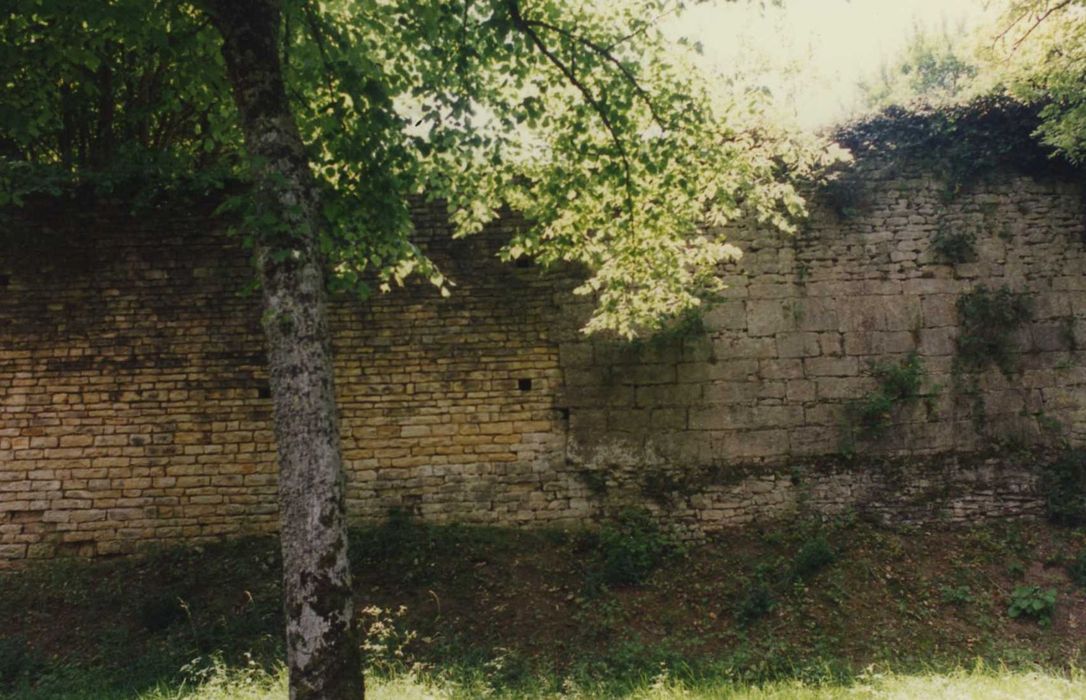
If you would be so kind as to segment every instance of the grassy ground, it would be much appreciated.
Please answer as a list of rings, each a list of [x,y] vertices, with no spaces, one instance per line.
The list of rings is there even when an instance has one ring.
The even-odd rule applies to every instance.
[[[1079,700],[1086,695],[1086,680],[1081,675],[1063,676],[1051,674],[975,668],[946,674],[894,675],[868,674],[846,684],[811,686],[796,682],[779,682],[760,685],[736,684],[718,679],[712,682],[692,683],[672,680],[665,673],[629,689],[622,695],[637,700],[690,700],[727,698],[737,700],[829,700],[846,699],[911,700],[917,698],[942,698],[958,700],[1038,699],[1053,700]],[[380,678],[368,683],[367,694],[372,700],[406,700],[475,698],[493,696],[496,692],[485,683],[458,683],[407,674],[390,679]],[[186,697],[195,700],[252,700],[286,697],[286,673],[245,673],[234,670],[218,672]],[[558,691],[523,688],[509,692],[520,698],[558,697],[567,700],[611,696],[615,690],[605,685],[583,686],[570,682]],[[165,700],[178,697],[176,689],[148,693],[145,700]]]
[[[735,530],[702,545],[679,548],[633,513],[620,524],[599,533],[530,532],[460,527],[425,527],[403,518],[355,532],[352,541],[359,607],[367,630],[371,697],[566,697],[729,698],[1086,697],[1086,680],[1076,672],[1086,647],[1085,532],[1026,521],[966,529],[887,530],[856,521]],[[104,561],[60,561],[0,577],[0,698],[259,698],[283,696],[276,543],[268,538],[152,552],[141,557]]]

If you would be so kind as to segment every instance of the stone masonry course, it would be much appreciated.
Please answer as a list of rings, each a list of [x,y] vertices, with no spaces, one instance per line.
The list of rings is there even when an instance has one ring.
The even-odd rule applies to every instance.
[[[854,511],[890,522],[964,521],[1041,513],[1037,463],[1047,449],[1086,442],[1086,216],[1082,185],[999,173],[951,198],[940,180],[921,171],[861,165],[867,202],[847,217],[818,195],[798,235],[787,236],[744,227],[728,233],[746,255],[726,271],[726,297],[690,329],[629,344],[580,333],[592,301],[572,295],[576,274],[499,263],[493,253],[519,222],[504,218],[479,237],[453,242],[439,207],[417,208],[418,239],[456,286],[446,300],[422,282],[363,300],[337,296],[330,309],[350,513],[358,521],[378,521],[395,507],[431,521],[524,526],[583,526],[627,506],[647,507],[671,527],[692,537],[743,523],[807,512],[824,516]],[[245,250],[207,210],[189,208],[132,215],[117,203],[92,206],[46,205],[10,224],[0,266],[0,565],[67,554],[90,556],[129,552],[145,544],[202,540],[276,529],[275,455],[257,296]],[[958,348],[963,325],[958,299],[982,286],[1028,297],[1031,316],[1011,336],[1014,368],[963,369]],[[888,408],[877,436],[853,435],[856,405],[879,388],[876,366],[902,367],[911,358],[923,368],[923,398]],[[956,263],[940,257],[931,242],[947,232],[970,235],[973,255]]]

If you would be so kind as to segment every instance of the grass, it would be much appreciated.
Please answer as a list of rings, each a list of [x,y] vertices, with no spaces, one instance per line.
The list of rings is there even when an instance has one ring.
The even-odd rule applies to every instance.
[[[511,691],[496,691],[481,678],[474,682],[454,681],[418,674],[404,674],[389,678],[372,679],[367,685],[367,697],[373,700],[455,700],[484,697],[496,697],[528,700],[532,699],[627,698],[631,700],[694,700],[707,699],[762,700],[828,700],[845,699],[912,700],[919,698],[966,700],[1026,699],[1075,700],[1086,696],[1086,676],[1078,672],[1062,675],[1033,671],[1014,672],[980,666],[967,670],[913,675],[867,672],[848,684],[813,686],[797,682],[781,682],[758,685],[737,684],[721,679],[691,683],[672,679],[665,671],[632,688],[616,689],[603,684],[581,685],[571,680],[563,683],[557,692],[538,687]],[[158,689],[139,696],[140,700],[260,700],[286,697],[286,675],[284,670],[273,672],[216,666],[200,685]]]
[[[636,558],[638,577],[607,575],[617,555],[653,551],[661,533],[632,526],[607,533],[530,531],[426,525],[398,517],[352,533],[352,555],[358,607],[368,633],[369,697],[384,698],[705,698],[1086,697],[1086,679],[1076,670],[1086,646],[1086,591],[1079,585],[1075,564],[1086,552],[1086,530],[1037,522],[1002,523],[970,528],[882,529],[852,518],[833,523],[791,523],[733,531],[707,543],[675,549],[665,557]],[[0,577],[0,697],[24,700],[242,699],[284,696],[280,638],[279,565],[275,540],[259,538],[190,548],[162,549],[131,558],[93,561],[59,560]],[[1049,625],[1009,613],[1015,590],[1028,586],[1057,592]],[[748,608],[753,591],[766,598],[753,614]]]

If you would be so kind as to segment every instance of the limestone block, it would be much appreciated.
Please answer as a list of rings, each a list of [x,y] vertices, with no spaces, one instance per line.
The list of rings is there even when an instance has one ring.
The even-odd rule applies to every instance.
[[[791,310],[782,300],[776,299],[747,301],[747,326],[749,335],[753,337],[775,335],[785,331],[792,330],[795,326],[795,319]]]

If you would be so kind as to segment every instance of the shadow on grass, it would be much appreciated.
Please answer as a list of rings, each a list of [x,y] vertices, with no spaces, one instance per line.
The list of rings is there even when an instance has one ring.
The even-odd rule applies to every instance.
[[[1007,619],[1001,591],[1033,570],[1061,589],[1060,615],[1069,619],[1086,612],[1081,594],[1052,561],[1075,561],[1086,533],[1046,526],[996,526],[953,533],[894,533],[851,524],[830,527],[805,524],[735,534],[697,549],[657,557],[661,533],[631,527],[608,534],[424,525],[395,514],[387,523],[352,531],[352,561],[371,672],[371,697],[753,697],[836,697],[848,687],[861,694],[883,682],[870,668],[884,668],[895,692],[952,677],[972,688],[1040,686],[1044,692],[1009,697],[1086,697],[1082,679],[1072,667],[1081,643],[1065,622],[1047,628]],[[151,550],[137,557],[97,561],[57,560],[0,577],[0,697],[25,699],[236,698],[282,697],[283,687],[278,543],[272,538],[253,538],[194,547]],[[759,616],[744,615],[744,600],[761,585],[772,599]],[[1015,671],[961,674],[979,658]],[[633,585],[626,574],[644,550],[653,554]],[[622,555],[621,577],[607,578],[615,546]],[[798,694],[800,686],[822,688],[821,695]],[[755,694],[768,683],[775,694]],[[1065,681],[1079,694],[1064,694]]]

